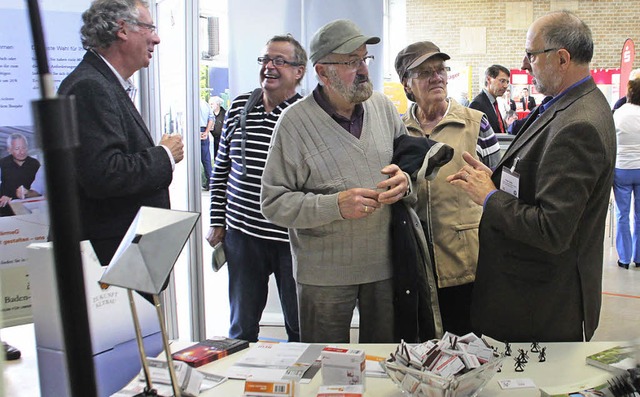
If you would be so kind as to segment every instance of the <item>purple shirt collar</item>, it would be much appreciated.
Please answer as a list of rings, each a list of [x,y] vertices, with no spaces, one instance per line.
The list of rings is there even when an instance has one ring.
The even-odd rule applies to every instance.
[[[354,136],[359,139],[362,132],[364,116],[364,109],[362,104],[356,104],[350,119],[345,118],[336,112],[334,107],[328,102],[322,93],[323,88],[319,83],[313,91],[313,96],[318,105],[340,125],[347,131]]]

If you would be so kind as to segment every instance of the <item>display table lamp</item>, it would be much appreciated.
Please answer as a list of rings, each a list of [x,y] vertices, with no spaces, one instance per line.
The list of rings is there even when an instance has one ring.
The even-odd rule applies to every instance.
[[[152,383],[143,343],[141,331],[132,291],[150,294],[156,308],[172,385],[175,397],[181,397],[181,392],[176,376],[159,299],[159,294],[162,290],[182,249],[200,216],[198,213],[147,207],[141,207],[100,281],[105,286],[113,285],[127,289],[140,357],[146,382],[145,392],[141,395],[150,396],[156,395]]]

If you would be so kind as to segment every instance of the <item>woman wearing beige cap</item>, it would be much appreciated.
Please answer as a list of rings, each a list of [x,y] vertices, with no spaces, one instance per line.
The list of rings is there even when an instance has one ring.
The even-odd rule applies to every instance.
[[[416,210],[430,236],[432,254],[438,286],[438,294],[444,330],[462,335],[471,331],[470,314],[471,293],[477,264],[478,248],[478,226],[482,211],[461,189],[457,189],[444,180],[446,176],[459,170],[465,163],[460,155],[464,152],[476,153],[477,157],[489,167],[494,167],[500,159],[499,144],[486,116],[481,112],[462,106],[447,94],[447,73],[449,69],[444,62],[451,58],[430,41],[420,41],[407,46],[396,56],[395,67],[408,99],[414,102],[402,117],[410,136],[425,136],[453,147],[455,151],[454,158],[442,168],[438,176],[431,182],[421,181],[418,187],[418,201]]]

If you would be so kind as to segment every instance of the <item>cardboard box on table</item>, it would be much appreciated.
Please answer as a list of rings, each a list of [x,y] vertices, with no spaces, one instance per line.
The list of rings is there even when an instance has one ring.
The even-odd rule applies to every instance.
[[[83,265],[85,288],[97,388],[99,396],[109,396],[122,388],[140,371],[141,367],[133,322],[126,289],[112,286],[105,290],[101,289],[98,282],[104,272],[89,241],[83,241],[80,246]],[[28,246],[28,255],[32,296],[33,314],[39,372],[41,396],[64,396],[70,394],[58,300],[52,247],[51,243],[39,243]],[[155,307],[136,293],[134,293],[136,307],[143,335],[146,355],[153,358],[163,350],[160,329]]]

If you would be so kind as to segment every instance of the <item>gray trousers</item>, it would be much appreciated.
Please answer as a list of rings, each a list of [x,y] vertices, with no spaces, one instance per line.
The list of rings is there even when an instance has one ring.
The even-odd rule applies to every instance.
[[[354,309],[358,305],[360,317],[359,336],[357,343],[394,343],[394,337],[393,283],[391,279],[359,285],[335,286],[319,286],[297,283],[301,342],[310,343],[350,343],[350,326]]]

